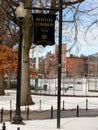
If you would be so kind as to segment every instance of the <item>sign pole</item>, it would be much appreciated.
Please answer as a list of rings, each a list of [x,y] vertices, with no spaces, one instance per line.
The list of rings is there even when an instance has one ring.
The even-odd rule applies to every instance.
[[[62,70],[61,72],[62,66],[62,0],[59,0],[59,41],[58,54],[58,89],[57,102],[57,128],[60,128],[60,113],[61,99],[61,77],[62,75],[61,74]]]

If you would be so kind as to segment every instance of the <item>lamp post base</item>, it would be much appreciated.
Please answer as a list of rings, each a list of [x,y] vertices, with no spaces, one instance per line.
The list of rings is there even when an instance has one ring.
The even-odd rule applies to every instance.
[[[25,123],[21,121],[24,119],[18,115],[14,115],[16,116],[13,118],[13,120],[12,124],[18,124],[25,125]]]

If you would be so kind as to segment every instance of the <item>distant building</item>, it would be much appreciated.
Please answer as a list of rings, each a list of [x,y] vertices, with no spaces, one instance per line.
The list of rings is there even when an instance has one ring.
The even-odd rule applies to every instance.
[[[87,73],[87,63],[86,65],[87,61],[86,63],[87,59],[86,57],[78,57],[71,55],[69,56],[71,57],[66,57],[66,77],[84,77]]]
[[[83,56],[78,57],[71,55],[69,56],[71,57],[66,57],[66,44],[62,44],[62,78],[71,77],[82,77],[86,75],[87,75],[88,72],[86,71],[88,70],[87,57]],[[44,57],[40,57],[39,60],[39,73],[41,76],[42,74],[44,78],[54,78],[58,77],[58,49],[59,49],[58,45],[55,45],[55,51],[53,55],[51,52],[47,52],[46,56]],[[36,62],[36,58],[33,58],[34,62],[33,67],[34,67]]]
[[[88,75],[86,76],[91,77],[96,77],[97,79],[98,75],[98,53],[94,53],[96,54],[89,55],[88,58]]]
[[[46,68],[45,66],[46,70],[46,77],[50,77],[53,78],[57,77],[58,73],[58,48],[59,50],[58,45],[55,45],[55,51],[53,55],[51,52],[48,52],[45,57],[45,64]],[[62,77],[66,77],[66,44],[62,44]]]

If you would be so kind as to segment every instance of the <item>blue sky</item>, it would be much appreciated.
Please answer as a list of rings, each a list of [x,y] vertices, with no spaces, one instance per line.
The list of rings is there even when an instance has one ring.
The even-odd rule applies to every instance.
[[[93,26],[91,26],[88,30],[86,34],[86,32],[87,28],[94,22],[97,20],[98,20],[98,8],[95,7],[98,7],[98,0],[96,3],[96,0],[85,0],[85,2],[83,2],[79,8],[82,11],[78,13],[76,17],[77,18],[79,22],[77,24],[78,31],[77,35],[78,39],[76,43],[75,44],[75,45],[71,51],[71,53],[75,54],[76,55],[82,55],[80,54],[86,55],[90,55],[94,53],[98,52],[98,28],[97,24],[93,24]],[[66,24],[63,27],[63,42],[64,40],[66,44],[67,42],[67,50],[72,45],[73,41],[74,40],[72,40],[75,33],[74,32],[74,28],[72,24],[66,23],[68,24],[64,23]],[[70,12],[66,11],[67,12],[68,12],[65,17],[65,21],[67,19],[69,20],[73,18],[73,15],[74,9],[68,8],[72,11],[68,11]],[[65,33],[64,35],[64,31],[65,29]],[[68,36],[67,34],[66,32],[68,32]],[[84,13],[82,12],[83,10],[84,12]],[[89,14],[88,12],[89,9]]]
[[[80,7],[80,9],[81,11],[86,10],[86,13],[80,13],[78,14],[76,18],[79,20],[78,25],[77,23],[78,29],[78,41],[76,42],[74,47],[72,48],[71,53],[79,56],[80,55],[90,55],[95,53],[98,52],[98,29],[97,24],[95,24],[92,26],[90,28],[87,32],[86,36],[85,38],[85,33],[88,26],[92,24],[91,23],[97,20],[98,20],[98,9],[96,8],[98,5],[98,1],[94,0],[85,0]],[[65,22],[63,26],[62,34],[63,33],[62,43],[66,43],[67,45],[67,49],[69,49],[72,45],[73,43],[74,29],[73,25],[68,23],[69,22]],[[73,16],[74,8],[72,9],[69,7],[65,12],[66,13],[64,17],[66,21],[67,20],[72,20]],[[55,49],[55,47],[53,46],[46,46],[45,48],[41,48],[40,55],[44,55],[48,52],[51,51],[53,53]],[[88,13],[87,10],[91,10],[92,9],[95,8],[94,10],[89,12],[89,14],[86,14]],[[58,39],[56,37],[55,41],[57,45],[58,42]],[[56,27],[58,26],[56,23]],[[64,14],[64,12],[62,13]],[[73,31],[72,29],[73,27]]]

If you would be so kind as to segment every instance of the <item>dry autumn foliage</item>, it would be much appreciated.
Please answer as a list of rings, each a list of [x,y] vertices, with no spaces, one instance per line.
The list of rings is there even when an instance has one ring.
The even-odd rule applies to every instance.
[[[18,50],[15,48],[10,48],[5,45],[0,45],[0,71],[1,75],[2,73],[6,74],[4,73],[9,73],[10,68],[11,69],[15,72],[17,72],[17,67],[18,59],[17,55],[18,51],[17,53]],[[37,73],[34,69],[30,68],[30,75],[35,76],[37,75]]]
[[[0,73],[9,73],[9,70],[12,69],[15,71],[17,70],[17,49],[7,47],[6,45],[0,45]]]
[[[34,69],[30,68],[30,75],[33,75],[31,76],[36,77],[38,74]]]

